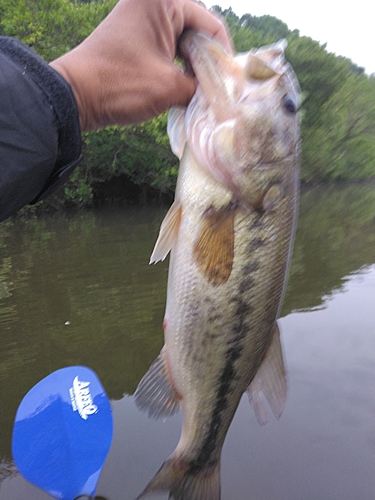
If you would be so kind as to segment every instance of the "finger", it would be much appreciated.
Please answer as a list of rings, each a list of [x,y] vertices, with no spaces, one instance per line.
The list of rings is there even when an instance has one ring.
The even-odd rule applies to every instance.
[[[169,83],[164,87],[165,91],[165,100],[164,104],[167,109],[173,106],[187,106],[195,92],[196,88],[196,79],[192,76],[185,73],[175,67],[170,73],[165,83]]]
[[[225,25],[219,17],[208,11],[203,7],[191,0],[187,0],[184,6],[185,28],[194,30],[196,31],[205,32],[221,44],[229,54],[233,54],[233,48]]]
[[[176,78],[176,88],[177,90],[175,94],[175,101],[170,105],[175,106],[187,106],[195,92],[196,88],[196,79],[193,77],[180,72]]]

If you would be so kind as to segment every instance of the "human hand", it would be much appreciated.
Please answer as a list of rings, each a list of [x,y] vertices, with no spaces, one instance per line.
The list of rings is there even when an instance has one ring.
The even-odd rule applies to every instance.
[[[196,83],[194,77],[186,74],[174,64],[178,48],[177,41],[185,28],[203,32],[219,41],[231,53],[231,45],[224,25],[219,19],[192,0],[120,0],[112,11],[88,38],[70,52],[49,64],[66,79],[71,86],[77,102],[82,130],[94,130],[113,124],[125,125],[146,120],[158,115],[172,106],[186,106],[195,91]]]

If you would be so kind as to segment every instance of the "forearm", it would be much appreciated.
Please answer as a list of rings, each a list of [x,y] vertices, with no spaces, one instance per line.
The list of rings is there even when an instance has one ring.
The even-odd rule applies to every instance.
[[[185,29],[202,31],[220,42],[230,54],[231,46],[223,23],[193,0],[120,0],[113,10],[93,32],[81,44],[48,65],[28,48],[16,40],[0,37],[0,222],[28,203],[36,202],[50,194],[66,180],[79,160],[81,148],[80,127],[84,130],[96,130],[113,124],[124,125],[140,122],[154,117],[172,106],[186,106],[194,93],[197,84],[193,75],[184,73],[174,64],[180,37]]]
[[[63,184],[74,169],[80,159],[81,141],[78,112],[74,96],[67,82],[43,60],[19,41],[10,38],[0,37],[0,178],[0,221],[8,217],[28,203],[34,203],[47,196]]]

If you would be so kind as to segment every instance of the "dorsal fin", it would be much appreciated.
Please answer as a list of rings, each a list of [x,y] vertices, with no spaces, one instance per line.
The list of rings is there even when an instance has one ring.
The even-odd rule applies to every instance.
[[[265,403],[261,395],[262,392],[277,419],[281,416],[285,403],[287,390],[285,369],[284,367],[279,328],[276,322],[274,328],[271,343],[261,364],[255,376],[246,391],[254,409],[258,421],[261,426],[267,423],[267,413]]]

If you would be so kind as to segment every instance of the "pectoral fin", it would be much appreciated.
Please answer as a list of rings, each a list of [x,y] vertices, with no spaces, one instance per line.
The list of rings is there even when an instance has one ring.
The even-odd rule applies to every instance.
[[[281,346],[279,329],[277,324],[275,324],[272,341],[264,358],[255,376],[247,390],[249,399],[253,406],[259,424],[263,425],[267,423],[267,414],[265,402],[261,395],[262,392],[277,419],[281,416],[284,406],[287,392],[286,377]]]
[[[164,260],[173,246],[177,237],[180,225],[182,208],[180,204],[175,201],[170,208],[161,225],[159,235],[150,259],[150,264],[153,263]]]
[[[174,389],[169,377],[167,365],[165,357],[165,349],[163,349],[160,354],[151,365],[148,371],[141,380],[134,394],[135,403],[140,410],[146,412],[150,418],[166,418],[176,413],[179,409],[179,399]]]
[[[228,280],[232,270],[234,255],[234,220],[235,208],[233,204],[227,207],[219,210],[212,207],[207,210],[203,216],[202,223],[198,238],[194,246],[193,255],[198,266],[208,280],[212,285],[217,286],[224,284]]]

